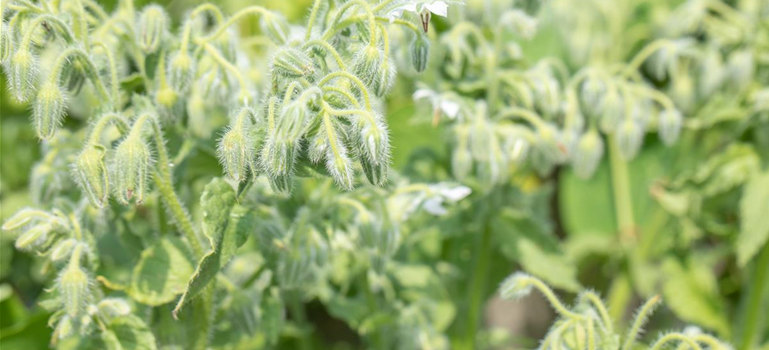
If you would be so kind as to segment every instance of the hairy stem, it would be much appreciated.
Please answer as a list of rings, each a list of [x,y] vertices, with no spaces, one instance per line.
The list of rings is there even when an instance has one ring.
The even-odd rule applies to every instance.
[[[769,304],[763,297],[767,294],[766,290],[769,285],[769,243],[766,243],[755,264],[749,289],[746,296],[747,300],[745,307],[745,311],[741,326],[742,332],[740,339],[739,349],[744,350],[753,349],[760,337],[758,335],[762,317],[762,313],[765,322],[766,320],[766,314],[765,310]]]

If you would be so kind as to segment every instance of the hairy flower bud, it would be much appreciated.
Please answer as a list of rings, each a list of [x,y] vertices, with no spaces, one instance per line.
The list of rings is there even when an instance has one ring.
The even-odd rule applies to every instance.
[[[531,278],[530,276],[524,273],[517,272],[505,279],[500,286],[500,297],[503,299],[519,299],[530,294],[533,288],[532,284],[529,282]]]
[[[54,80],[48,80],[39,89],[33,107],[33,119],[37,135],[40,139],[47,140],[54,136],[55,133],[61,124],[65,114],[66,100],[62,90]]]
[[[417,36],[411,45],[411,52],[412,64],[414,68],[417,72],[423,72],[426,68],[428,64],[430,47],[430,43],[425,35],[417,35]]]
[[[56,243],[51,250],[51,261],[58,262],[68,258],[78,244],[78,241],[72,238],[62,240]]]
[[[9,85],[11,88],[11,92],[15,99],[20,102],[24,102],[28,100],[33,90],[33,85],[36,77],[35,66],[35,58],[29,50],[19,49],[11,56],[10,63],[10,71],[8,74]]]
[[[361,117],[356,121],[356,133],[354,142],[357,147],[360,161],[366,176],[370,183],[380,186],[387,180],[387,174],[389,165],[390,149],[388,130],[386,126],[379,117],[373,115],[369,118]]]
[[[229,129],[222,137],[219,143],[217,153],[226,173],[228,177],[237,182],[245,181],[249,165],[253,162],[254,157],[253,150],[253,142],[250,141],[249,134],[242,126],[238,125]]]
[[[83,151],[77,156],[73,165],[73,173],[76,181],[86,195],[90,202],[94,207],[101,208],[106,204],[109,194],[109,181],[107,167],[105,163],[104,158],[106,151],[102,145],[87,145]]]
[[[606,90],[605,83],[599,79],[594,77],[589,77],[581,84],[581,95],[580,93],[582,110],[589,116],[596,116],[601,115],[604,111],[604,106]]]
[[[10,57],[13,50],[13,40],[9,28],[4,21],[0,26],[0,63],[6,62]]]
[[[136,27],[137,29],[137,40],[141,49],[146,53],[149,54],[156,52],[160,45],[168,25],[168,17],[164,10],[161,6],[152,4],[144,7],[141,13]]]
[[[683,116],[678,110],[672,109],[674,110],[665,110],[660,113],[658,123],[658,130],[660,138],[665,144],[669,146],[675,143],[679,137],[683,121]]]
[[[52,218],[50,214],[46,212],[30,208],[24,208],[17,212],[7,220],[2,226],[2,230],[8,231],[17,229],[21,228],[25,226],[34,220],[46,220]]]
[[[595,129],[591,129],[580,137],[572,162],[575,174],[582,179],[588,179],[593,175],[603,155],[604,149],[604,144],[599,134]]]
[[[389,61],[380,47],[368,45],[357,54],[354,60],[352,70],[354,74],[358,77],[378,96],[384,96],[392,84],[395,73],[395,67]]]
[[[111,318],[119,316],[127,315],[131,313],[131,308],[127,301],[123,299],[119,298],[105,298],[97,304],[98,311],[103,315]]]
[[[168,66],[167,70],[168,74],[168,82],[173,89],[178,93],[186,93],[190,88],[194,76],[195,68],[195,62],[189,54],[188,52],[183,52],[179,51],[174,54],[173,55],[168,62]]]
[[[623,159],[630,160],[634,158],[638,153],[643,142],[643,130],[637,121],[636,121],[631,118],[626,118],[619,124],[615,134],[619,148],[619,152]]]
[[[338,132],[334,121],[331,121],[329,117],[325,115],[324,120],[324,125],[326,132],[328,145],[326,148],[326,166],[327,170],[331,175],[339,186],[347,190],[352,190],[354,181],[353,174],[352,163],[348,155],[348,150],[341,138],[343,136]]]
[[[61,273],[58,280],[58,289],[61,295],[64,305],[64,309],[67,315],[74,318],[80,316],[84,313],[91,298],[89,277],[80,265],[80,261],[82,250],[82,246],[77,246],[72,253],[68,265]]]
[[[54,331],[53,336],[59,339],[64,339],[68,337],[73,334],[74,326],[73,328],[72,319],[68,316],[63,316],[59,321]]]
[[[149,147],[139,134],[135,134],[131,133],[116,147],[114,158],[114,174],[116,194],[119,201],[124,204],[129,204],[132,198],[136,198],[136,203],[141,203],[144,197],[148,184],[152,159]]]
[[[308,54],[301,50],[289,47],[284,47],[277,52],[273,58],[271,65],[271,70],[273,74],[289,78],[295,78],[310,77],[314,75],[316,71],[315,64]]]
[[[48,237],[48,235],[52,230],[52,225],[48,223],[42,223],[32,227],[26,231],[16,239],[15,243],[15,247],[19,250],[31,251],[37,248],[45,242]]]
[[[293,186],[293,178],[290,176],[267,176],[271,187],[274,192],[287,195],[290,194]]]
[[[750,50],[739,50],[731,53],[728,60],[728,75],[730,82],[736,89],[741,90],[747,88],[754,76],[755,70],[755,61],[753,54]]]
[[[286,176],[292,174],[300,146],[299,142],[304,134],[309,120],[309,112],[304,104],[299,101],[295,101],[290,103],[282,109],[275,130],[268,136],[265,147],[262,154],[262,160],[265,171],[272,176]]]
[[[281,13],[264,13],[260,21],[260,28],[263,33],[278,45],[283,45],[288,41],[290,30],[287,20]]]
[[[600,114],[599,125],[600,129],[605,133],[611,133],[616,130],[625,113],[623,100],[617,92],[613,90],[609,90],[606,95],[603,107],[603,113]]]

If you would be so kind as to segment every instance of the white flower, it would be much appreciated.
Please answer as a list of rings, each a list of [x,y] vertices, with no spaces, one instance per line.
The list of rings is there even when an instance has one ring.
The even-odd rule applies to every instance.
[[[430,89],[422,88],[416,91],[413,95],[413,99],[416,101],[423,99],[429,100],[435,112],[442,112],[451,119],[455,119],[458,114],[460,109],[460,104],[448,98],[449,96],[442,94],[440,94]]]
[[[471,189],[465,186],[445,183],[432,184],[434,185],[420,186],[418,190],[405,192],[405,193],[391,197],[388,202],[388,209],[393,219],[400,222],[407,220],[420,207],[430,214],[438,216],[446,215],[448,212],[444,205],[455,203],[466,197],[471,193]]]
[[[462,4],[462,1],[448,0],[410,0],[395,7],[389,12],[388,16],[391,22],[398,18],[402,17],[404,12],[411,12],[420,15],[424,31],[427,32],[431,14],[434,14],[443,17],[447,17],[449,4]]]
[[[469,195],[471,193],[471,189],[465,186],[457,185],[438,184],[430,186],[432,193],[428,194],[428,198],[423,202],[423,208],[429,213],[438,216],[444,215],[448,213],[447,209],[443,206],[444,202],[455,203]]]

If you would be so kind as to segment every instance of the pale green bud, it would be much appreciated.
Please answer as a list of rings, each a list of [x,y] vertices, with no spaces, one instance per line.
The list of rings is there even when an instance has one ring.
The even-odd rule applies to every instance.
[[[144,7],[139,16],[138,22],[136,26],[137,32],[137,40],[141,49],[148,54],[154,53],[158,50],[168,26],[168,17],[165,11],[161,6],[153,4]]]
[[[388,130],[381,117],[372,115],[373,123],[369,118],[361,117],[356,121],[356,136],[354,140],[357,148],[360,161],[369,182],[380,187],[387,179],[387,174],[389,165],[390,149]]]
[[[11,54],[13,51],[13,42],[12,35],[9,28],[4,21],[0,26],[0,63],[3,63],[10,58]]]
[[[268,37],[278,45],[283,45],[288,41],[290,30],[287,20],[281,13],[264,13],[260,21],[260,26],[262,33]]]
[[[586,79],[581,85],[581,95],[580,93],[582,110],[589,116],[596,116],[601,115],[604,111],[604,106],[606,90],[606,84],[601,80],[595,77],[591,77]]]
[[[728,76],[731,84],[738,90],[742,90],[748,87],[755,74],[755,61],[753,54],[750,50],[741,50],[732,52],[728,60]]]
[[[367,87],[373,91],[378,96],[384,96],[392,83],[395,73],[395,69],[384,56],[382,49],[377,46],[373,46],[367,45],[365,48],[357,53],[353,62],[352,72],[365,83]]]
[[[332,129],[333,135],[329,135],[327,139],[329,143],[327,148],[326,161],[326,167],[328,172],[339,186],[346,190],[353,190],[354,176],[351,160],[348,155],[348,150],[344,143],[340,138],[342,135],[333,128]]]
[[[300,146],[299,142],[304,134],[309,120],[309,112],[304,104],[298,101],[290,103],[282,109],[278,119],[275,131],[269,134],[262,155],[262,165],[266,172],[272,176],[286,176],[292,174]]]
[[[52,225],[48,223],[42,223],[37,225],[36,225],[27,230],[16,239],[15,244],[16,249],[26,251],[31,251],[39,247],[45,243],[48,237],[48,235],[52,230]]]
[[[701,97],[707,97],[713,94],[722,84],[724,80],[726,71],[719,49],[714,47],[707,50],[704,55],[699,68],[699,92]]]
[[[64,93],[55,81],[48,80],[39,89],[33,107],[33,119],[37,135],[40,139],[47,140],[51,138],[60,126],[65,115],[66,101]]]
[[[519,165],[523,163],[527,158],[529,151],[530,147],[530,143],[523,138],[516,135],[505,138],[504,144],[504,148],[507,156],[509,160],[512,164]]]
[[[419,34],[411,44],[411,52],[412,64],[415,70],[420,73],[424,71],[428,65],[430,48],[430,43],[426,36]]]
[[[271,66],[272,73],[284,77],[295,79],[305,77],[312,77],[316,72],[316,68],[315,64],[308,54],[303,51],[289,47],[284,47],[279,50],[272,59]]]
[[[35,58],[29,50],[18,49],[11,57],[8,77],[11,93],[17,101],[24,102],[28,100],[33,92],[33,88],[36,78],[35,66],[36,62]]]
[[[676,106],[685,111],[689,111],[694,107],[696,95],[696,92],[693,78],[686,72],[680,72],[673,80],[670,95]]]
[[[536,35],[538,24],[536,19],[531,17],[523,11],[519,10],[511,10],[504,14],[502,18],[502,27],[511,28],[514,33],[523,39],[530,40]]]
[[[595,172],[599,164],[604,152],[604,144],[598,132],[594,129],[591,129],[581,136],[577,145],[572,162],[575,174],[582,179],[589,179]]]
[[[292,249],[281,254],[278,262],[277,273],[278,281],[282,289],[287,290],[294,290],[309,282],[313,275],[312,255],[298,249]]]
[[[131,313],[131,308],[127,301],[123,299],[119,298],[105,298],[97,304],[98,311],[102,314],[110,318],[127,315]]]
[[[106,151],[102,145],[87,145],[76,158],[72,168],[75,179],[93,206],[99,208],[103,207],[107,202],[109,194],[109,180],[107,167],[105,163],[104,158]]]
[[[181,94],[189,91],[195,72],[195,62],[189,54],[190,53],[179,51],[172,55],[172,56],[168,62],[168,66],[167,70],[168,74],[168,82],[175,91]]]
[[[500,297],[503,299],[519,299],[530,294],[534,286],[530,283],[531,277],[525,273],[517,272],[504,280],[500,286]]]
[[[293,178],[290,176],[267,176],[271,187],[274,192],[287,195],[290,194],[293,186]]]
[[[3,224],[2,229],[6,231],[15,230],[23,227],[30,223],[34,220],[48,220],[53,218],[51,215],[43,211],[30,208],[25,208],[18,211]]]
[[[51,261],[58,262],[68,258],[78,243],[78,241],[72,238],[61,240],[55,244],[51,250]]]
[[[90,285],[90,281],[88,275],[81,267],[79,263],[80,253],[77,248],[73,252],[68,265],[61,273],[58,280],[58,289],[61,295],[64,305],[64,309],[67,315],[74,318],[83,315],[91,298],[91,294],[89,289]]]
[[[317,164],[324,160],[327,154],[328,148],[327,135],[324,128],[319,128],[317,135],[313,136],[309,143],[308,148],[308,152],[311,163]]]
[[[186,108],[188,119],[188,124],[190,129],[195,135],[204,139],[208,139],[211,135],[212,131],[212,127],[210,122],[207,117],[206,100],[202,92],[200,87],[196,85],[192,87],[190,95],[186,102]]]
[[[141,203],[144,197],[148,184],[151,169],[152,159],[149,147],[144,140],[141,139],[140,135],[131,133],[116,147],[114,158],[114,175],[116,195],[118,200],[124,204],[129,204],[132,198],[135,198],[137,203]]]
[[[603,107],[603,112],[600,116],[599,125],[600,129],[605,133],[613,133],[617,128],[624,116],[625,110],[623,100],[619,94],[615,91],[611,90],[607,92]]]
[[[535,104],[538,110],[548,116],[552,116],[556,114],[561,104],[560,84],[557,80],[548,74],[544,75],[545,76],[538,77],[533,80],[533,88]]]
[[[660,138],[665,144],[669,146],[673,144],[678,140],[683,122],[683,116],[678,110],[672,109],[674,110],[665,110],[660,113],[658,121],[658,130]]]
[[[250,141],[248,132],[241,126],[236,126],[229,129],[220,140],[217,153],[226,173],[228,177],[237,182],[241,182],[247,178],[248,167],[253,161],[253,142]]]
[[[64,339],[68,337],[73,334],[74,326],[73,328],[72,319],[68,316],[63,316],[59,321],[54,331],[54,336],[58,339]]]
[[[624,160],[632,160],[639,152],[643,142],[643,130],[637,121],[636,121],[631,118],[626,118],[619,124],[615,134],[619,148],[620,154]]]

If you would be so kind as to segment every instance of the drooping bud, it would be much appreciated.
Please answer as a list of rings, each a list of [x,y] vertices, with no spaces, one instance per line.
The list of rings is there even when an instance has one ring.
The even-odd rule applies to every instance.
[[[348,155],[348,150],[341,138],[342,134],[338,132],[334,122],[330,120],[330,116],[324,116],[324,125],[326,132],[328,145],[326,149],[326,166],[327,170],[331,175],[339,186],[346,190],[352,190],[354,181],[352,163]]]
[[[78,241],[72,238],[62,240],[56,243],[51,250],[51,260],[55,262],[61,261],[69,257],[78,243]]]
[[[290,194],[293,186],[293,178],[290,176],[268,176],[269,183],[273,191],[277,193],[286,195]]]
[[[582,110],[589,116],[600,116],[604,111],[604,106],[606,90],[605,83],[599,79],[594,77],[589,77],[581,84],[581,95],[580,93]]]
[[[736,89],[741,91],[748,87],[754,76],[755,72],[755,61],[753,54],[750,50],[739,50],[731,53],[728,60],[728,75],[730,82]]]
[[[33,119],[37,135],[40,139],[47,140],[54,136],[55,132],[60,126],[64,117],[66,104],[66,99],[62,90],[54,80],[48,80],[39,89],[33,107]]]
[[[236,125],[228,130],[222,137],[219,143],[217,154],[223,167],[228,177],[237,182],[241,182],[247,178],[248,165],[253,161],[253,143],[249,141],[249,135],[242,125]]]
[[[501,299],[519,299],[530,294],[533,288],[530,282],[531,277],[525,273],[517,272],[504,280],[501,285],[499,290]]]
[[[682,114],[676,109],[665,110],[660,113],[658,123],[658,130],[660,138],[665,144],[669,146],[675,143],[678,139],[683,122]]]
[[[637,121],[636,121],[631,118],[626,118],[619,124],[615,134],[619,148],[620,154],[624,160],[631,160],[637,155],[643,142],[643,130]]]
[[[604,149],[604,144],[598,132],[594,129],[591,129],[581,136],[577,145],[572,163],[573,165],[575,174],[582,179],[589,179],[594,173],[603,155]]]
[[[354,141],[358,149],[359,159],[367,178],[372,185],[381,186],[387,179],[387,175],[389,164],[390,148],[388,131],[386,125],[382,122],[380,117],[372,115],[370,118],[360,117],[356,122],[356,137]]]
[[[141,49],[147,54],[151,54],[157,51],[160,45],[168,25],[168,17],[164,10],[161,6],[153,4],[151,5],[145,6],[141,13],[136,27],[137,29],[137,40]]]
[[[6,62],[10,57],[13,50],[13,43],[12,36],[8,27],[4,21],[0,26],[0,63]]]
[[[300,145],[299,143],[306,130],[307,125],[309,118],[309,112],[304,104],[300,101],[295,101],[290,103],[283,108],[277,121],[276,129],[268,136],[266,144],[262,154],[262,160],[264,169],[272,176],[285,176],[290,175],[293,171]]]
[[[395,71],[393,66],[385,59],[382,49],[377,46],[368,45],[361,51],[355,57],[352,68],[353,73],[359,78],[378,96],[383,96],[389,88],[392,82]]]
[[[58,279],[58,288],[62,298],[66,315],[75,318],[82,315],[85,311],[91,299],[90,286],[90,281],[87,274],[80,265],[80,261],[82,250],[82,246],[78,245],[72,252],[68,265],[61,273]]]
[[[600,129],[605,133],[611,133],[615,131],[622,120],[625,112],[623,100],[617,92],[613,90],[608,90],[604,101],[603,112],[600,116],[599,125]]]
[[[316,71],[315,64],[308,54],[303,51],[289,47],[284,47],[277,52],[273,58],[271,65],[271,69],[272,73],[281,76],[294,79],[305,77],[310,77],[314,75]]]
[[[260,24],[261,31],[274,42],[279,45],[283,45],[288,41],[290,30],[287,20],[282,14],[270,12],[271,13],[266,13],[261,17]]]
[[[172,55],[171,59],[168,62],[168,66],[167,70],[168,74],[168,82],[170,85],[176,92],[181,94],[188,92],[194,76],[195,68],[195,62],[189,54],[188,52],[179,51]]]
[[[68,316],[63,316],[59,321],[54,331],[53,336],[59,339],[64,339],[72,335],[74,327],[73,328],[72,319]]]
[[[97,304],[98,310],[101,314],[110,318],[127,315],[131,313],[131,308],[127,301],[123,299],[119,298],[106,298],[102,300]]]
[[[15,230],[21,228],[25,226],[34,220],[46,220],[52,218],[52,216],[46,212],[30,208],[24,208],[17,212],[5,222],[2,226],[2,230],[6,231]]]
[[[124,204],[129,204],[132,198],[135,198],[137,203],[141,203],[144,197],[148,184],[152,159],[149,147],[139,134],[135,134],[132,132],[118,145],[115,151],[114,162],[114,174],[116,194],[119,201]]]
[[[26,231],[16,239],[15,244],[16,249],[25,251],[29,251],[33,250],[37,248],[45,242],[48,236],[52,229],[52,225],[48,223],[42,223],[32,227]]]
[[[430,47],[430,43],[425,35],[417,35],[417,36],[411,45],[411,52],[412,64],[414,68],[417,72],[423,72],[426,68],[428,64]]]
[[[76,181],[86,195],[90,202],[94,207],[101,208],[106,204],[109,194],[109,184],[108,171],[104,159],[106,151],[102,145],[87,145],[84,149],[77,157],[73,166],[73,173]]]
[[[8,76],[12,94],[17,101],[22,102],[27,101],[32,93],[36,76],[35,67],[35,58],[29,50],[19,49],[10,58],[10,71]]]

